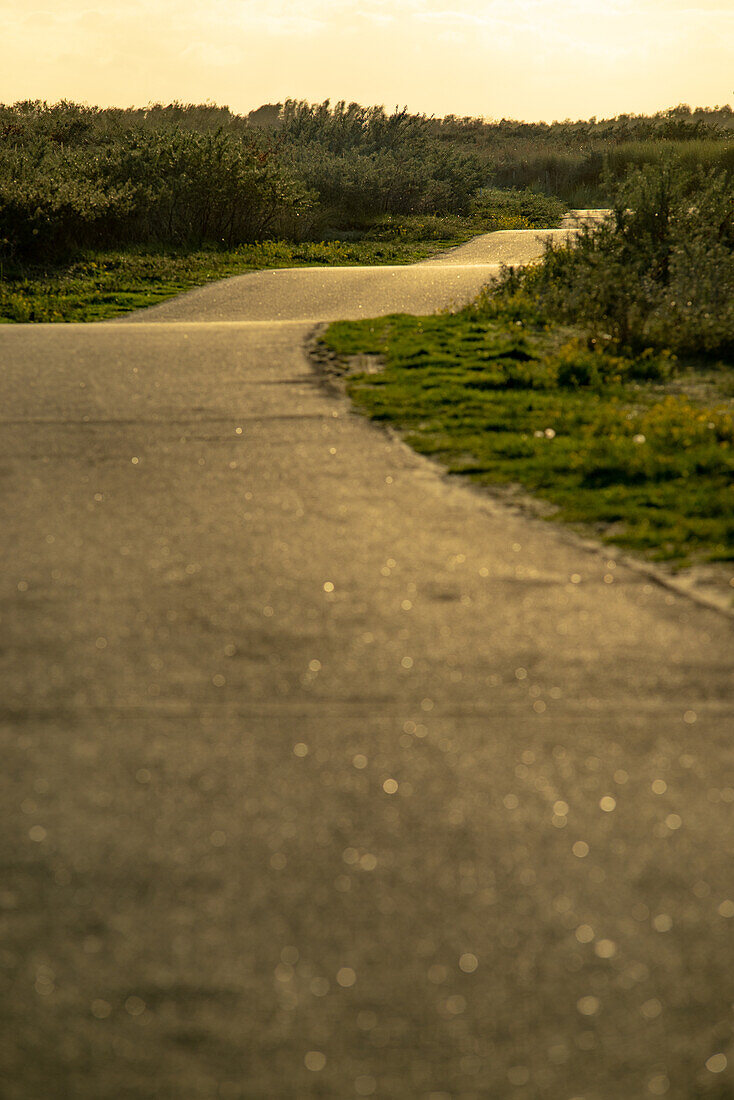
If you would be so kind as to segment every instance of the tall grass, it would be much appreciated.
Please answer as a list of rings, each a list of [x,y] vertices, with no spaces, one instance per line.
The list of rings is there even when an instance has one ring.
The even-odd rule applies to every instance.
[[[734,175],[734,141],[723,141],[708,138],[685,142],[652,140],[623,142],[606,149],[532,152],[532,148],[518,153],[517,158],[496,164],[494,178],[498,186],[535,189],[542,192],[561,197],[574,206],[607,205],[613,200],[614,183],[624,178],[630,171],[648,164],[663,164],[675,159],[684,171],[697,168],[721,170]]]
[[[611,119],[548,123],[527,123],[510,120],[458,119],[452,116],[432,124],[441,140],[473,151],[493,167],[496,184],[503,187],[523,187],[557,195],[573,205],[608,204],[614,191],[609,182],[622,177],[632,168],[676,156],[685,167],[720,168],[731,172],[734,168],[734,113],[730,107],[692,110],[684,105],[652,116],[621,116]]]

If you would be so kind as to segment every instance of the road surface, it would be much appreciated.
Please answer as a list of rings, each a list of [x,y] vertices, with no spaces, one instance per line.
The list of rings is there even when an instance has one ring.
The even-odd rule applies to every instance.
[[[619,1100],[732,1096],[733,766],[730,620],[661,587],[618,561],[450,479],[321,387],[302,349],[316,321],[405,309],[424,312],[471,296],[503,260],[527,260],[539,247],[532,233],[485,236],[436,262],[401,268],[276,271],[240,276],[109,324],[0,327],[3,703],[0,1093],[5,1100],[301,1100],[371,1096],[381,1100]]]

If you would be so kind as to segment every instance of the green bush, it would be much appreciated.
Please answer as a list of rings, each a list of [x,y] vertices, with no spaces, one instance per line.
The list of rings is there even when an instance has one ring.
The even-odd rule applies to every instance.
[[[176,104],[139,111],[105,111],[64,102],[52,105],[30,102],[0,108],[0,256],[17,261],[60,258],[85,247],[114,247],[131,243],[197,246],[214,242],[228,248],[271,236],[300,241],[321,235],[329,224],[358,226],[385,215],[430,217],[468,214],[474,194],[489,176],[474,156],[444,146],[431,132],[427,119],[398,110],[389,115],[381,108],[287,102],[278,117],[277,133],[230,114],[227,109]]]
[[[116,144],[101,167],[102,176],[113,186],[133,185],[137,198],[134,229],[135,238],[186,244],[215,241],[228,246],[261,239],[279,229],[279,221],[287,211],[307,212],[311,204],[305,188],[283,168],[273,150],[252,139],[235,138],[222,132],[200,134],[179,129],[134,133],[125,144]]]
[[[617,187],[612,218],[598,229],[584,231],[571,243],[548,244],[543,262],[521,273],[507,273],[495,304],[485,298],[487,316],[502,303],[515,301],[517,309],[585,326],[602,347],[612,345],[637,353],[646,348],[665,348],[690,355],[729,356],[734,352],[734,187],[724,172],[684,172],[671,163],[638,168]]]
[[[85,156],[79,152],[51,148],[32,150],[3,150],[0,154],[0,256],[27,258],[39,255],[53,257],[98,236],[119,231],[136,208],[136,188],[129,183],[116,184],[96,179],[89,173]]]
[[[38,133],[6,135],[0,146],[0,254],[12,260],[53,259],[86,247],[107,247],[130,243],[200,244],[213,241],[227,247],[279,234],[285,225],[294,234],[294,218],[309,216],[313,202],[304,185],[291,174],[271,148],[252,136],[240,137],[222,132],[198,133],[174,127],[162,130],[127,129],[109,139],[67,144],[39,126]],[[78,133],[87,134],[82,116]],[[67,122],[62,131],[67,136],[72,127]]]
[[[566,210],[566,204],[560,199],[528,190],[518,191],[513,189],[507,190],[495,188],[483,188],[476,193],[471,205],[471,212],[488,219],[493,219],[499,224],[510,215],[524,220],[527,228],[545,228],[559,223]]]
[[[490,176],[475,156],[443,145],[432,135],[429,121],[421,116],[411,116],[404,110],[387,114],[383,108],[368,108],[352,103],[310,105],[304,102],[287,101],[283,109],[278,133],[289,163],[307,188],[314,191],[323,205],[332,210],[337,218],[353,221],[384,214],[467,215],[474,193]]]

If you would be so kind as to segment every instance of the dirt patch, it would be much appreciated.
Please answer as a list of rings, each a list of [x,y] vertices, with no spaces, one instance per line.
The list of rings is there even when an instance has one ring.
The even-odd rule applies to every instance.
[[[328,349],[320,340],[322,333],[329,327],[325,323],[316,327],[307,341],[306,350],[310,363],[324,384],[345,394],[346,390],[345,383],[347,379],[359,374],[378,374],[384,369],[384,359],[381,355],[360,354],[344,358],[338,356]]]

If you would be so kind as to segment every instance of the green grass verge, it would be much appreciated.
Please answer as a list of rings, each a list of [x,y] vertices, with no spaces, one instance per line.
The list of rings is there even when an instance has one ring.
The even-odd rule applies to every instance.
[[[486,210],[471,217],[432,217],[380,218],[362,230],[346,231],[346,238],[311,242],[266,241],[226,251],[212,249],[184,250],[131,248],[125,251],[87,253],[64,265],[28,265],[0,269],[0,322],[85,322],[107,319],[151,305],[208,282],[259,269],[316,265],[334,266],[408,264],[460,244],[479,233],[497,229],[536,228],[557,224],[563,208],[558,202],[552,211],[504,210]]]
[[[346,386],[353,400],[370,418],[391,423],[418,452],[438,458],[450,471],[485,485],[516,484],[556,506],[556,518],[579,524],[602,538],[657,559],[684,565],[696,560],[727,561],[734,559],[734,423],[732,419],[734,368],[721,365],[702,374],[664,355],[626,359],[595,350],[570,329],[533,323],[509,313],[486,319],[470,307],[458,313],[419,317],[396,315],[384,319],[333,323],[322,338],[324,345],[345,364]],[[377,355],[382,369],[371,372],[348,365],[351,356]]]

